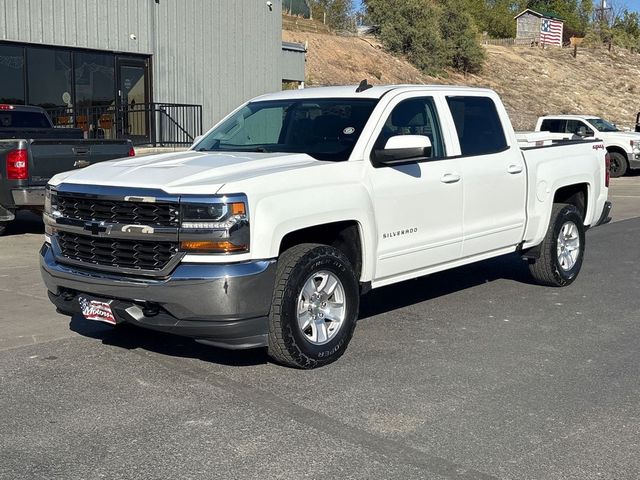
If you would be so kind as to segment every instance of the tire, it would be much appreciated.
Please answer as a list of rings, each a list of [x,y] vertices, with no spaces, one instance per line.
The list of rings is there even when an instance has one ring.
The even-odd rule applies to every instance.
[[[530,272],[536,281],[540,284],[548,286],[562,287],[571,284],[579,274],[583,260],[585,247],[585,230],[582,217],[575,205],[563,204],[554,204],[552,211],[549,227],[541,246],[540,257],[533,263],[529,265]]]
[[[341,251],[333,247],[317,244],[300,244],[285,251],[278,260],[275,285],[269,320],[268,353],[271,358],[284,365],[305,369],[320,367],[336,360],[344,353],[353,335],[359,310],[359,285],[357,276],[350,262]],[[333,303],[334,307],[326,306]]]
[[[8,222],[0,222],[0,236],[2,236],[6,231],[8,224]]]
[[[616,152],[609,152],[610,160],[610,167],[609,172],[611,177],[615,178],[624,176],[628,169],[628,164],[627,160],[623,154]]]

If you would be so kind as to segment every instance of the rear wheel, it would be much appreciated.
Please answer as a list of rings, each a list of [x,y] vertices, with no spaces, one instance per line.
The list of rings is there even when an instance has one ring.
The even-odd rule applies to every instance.
[[[610,177],[620,177],[626,174],[628,167],[627,160],[624,155],[618,152],[609,152],[610,160]]]
[[[340,250],[329,246],[314,244],[302,244],[290,248],[281,255],[278,261],[276,282],[270,316],[268,350],[270,357],[283,364],[306,369],[314,368],[333,362],[343,354],[347,347],[355,329],[359,305],[359,293],[358,280],[350,262]]]
[[[0,222],[0,236],[2,236],[5,232],[9,222]]]
[[[540,257],[529,265],[531,274],[539,284],[551,286],[565,286],[571,284],[575,279],[580,271],[584,255],[585,241],[585,231],[582,217],[575,205],[563,204],[554,204],[550,222],[547,233],[541,247]]]

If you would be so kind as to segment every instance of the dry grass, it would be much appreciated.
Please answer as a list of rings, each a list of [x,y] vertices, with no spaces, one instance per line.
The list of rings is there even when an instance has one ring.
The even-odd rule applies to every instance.
[[[486,46],[487,60],[482,74],[466,76],[452,72],[446,77],[433,78],[423,74],[406,61],[386,53],[376,40],[320,34],[284,31],[282,39],[303,43],[307,40],[309,47],[307,58],[307,80],[310,85],[356,84],[365,77],[374,84],[413,83],[429,83],[484,86],[494,89],[501,95],[516,129],[523,130],[533,129],[536,118],[544,114],[575,113],[600,115],[622,126],[633,127],[636,113],[640,108],[640,89],[636,83],[640,77],[640,55],[621,50],[615,51],[581,49],[576,60],[572,57],[570,49],[545,49],[522,47]]]

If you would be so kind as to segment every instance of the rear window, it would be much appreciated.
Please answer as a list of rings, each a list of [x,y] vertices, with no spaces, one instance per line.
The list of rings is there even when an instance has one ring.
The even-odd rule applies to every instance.
[[[5,111],[1,111],[0,114],[0,128],[50,128],[51,126],[47,118],[44,114],[37,112]]]
[[[481,155],[499,152],[507,148],[506,137],[495,105],[492,99],[485,97],[447,97],[447,101],[453,117],[459,139],[462,156],[468,156]]]
[[[541,124],[540,131],[547,131],[553,133],[565,133],[566,125],[566,120],[560,119],[544,119]]]

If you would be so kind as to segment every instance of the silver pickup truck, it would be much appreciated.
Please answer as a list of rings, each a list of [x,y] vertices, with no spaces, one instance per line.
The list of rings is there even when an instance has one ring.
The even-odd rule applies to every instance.
[[[130,140],[84,140],[82,130],[69,128],[55,128],[45,110],[39,107],[6,105],[2,104],[0,108],[0,236],[4,233],[8,223],[13,220],[18,210],[30,210],[41,211],[44,205],[44,197],[45,187],[49,179],[58,173],[84,167],[102,161],[136,155]]]

